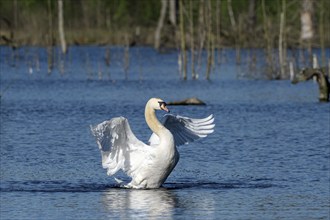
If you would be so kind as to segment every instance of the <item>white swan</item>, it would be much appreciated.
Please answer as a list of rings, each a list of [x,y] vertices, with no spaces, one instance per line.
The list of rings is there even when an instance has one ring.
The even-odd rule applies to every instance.
[[[214,125],[213,123],[214,119],[212,115],[202,119],[195,119],[167,114],[163,117],[163,123],[159,122],[155,114],[155,110],[162,110],[169,112],[164,101],[157,98],[151,98],[147,103],[145,109],[145,118],[148,125],[153,132],[149,140],[149,145],[145,144],[136,138],[132,131],[126,118],[122,117],[117,117],[99,124],[95,126],[91,126],[92,133],[96,138],[97,143],[101,152],[103,168],[107,169],[107,174],[111,176],[121,169],[132,178],[131,182],[123,186],[133,188],[159,188],[165,181],[179,160],[179,153],[175,147],[198,139],[204,137],[213,132]],[[119,182],[122,181],[115,179]]]

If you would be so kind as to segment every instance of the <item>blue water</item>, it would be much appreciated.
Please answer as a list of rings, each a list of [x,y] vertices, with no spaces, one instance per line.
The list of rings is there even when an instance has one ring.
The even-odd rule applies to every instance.
[[[60,73],[56,67],[51,75],[47,75],[46,50],[38,48],[23,48],[18,51],[19,56],[12,60],[10,48],[2,47],[0,60],[1,68],[1,96],[0,169],[1,173],[0,198],[0,219],[111,219],[116,218],[131,219],[148,218],[179,219],[330,219],[330,103],[318,103],[318,87],[312,81],[292,86],[288,80],[277,81],[237,79],[239,69],[235,66],[233,50],[227,52],[227,61],[216,67],[209,81],[204,80],[204,74],[200,70],[200,80],[181,81],[177,69],[177,55],[174,51],[164,54],[158,54],[150,48],[135,48],[130,51],[130,64],[126,81],[123,66],[123,49],[115,47],[111,49],[111,66],[106,68],[103,59],[105,47],[74,47],[64,62],[64,73]],[[215,132],[205,139],[180,147],[180,161],[161,189],[153,190],[120,189],[101,167],[101,157],[94,139],[89,130],[89,126],[117,116],[127,117],[133,131],[139,139],[146,141],[151,133],[144,120],[144,106],[149,97],[160,97],[168,102],[194,96],[206,102],[207,106],[169,106],[172,113],[196,118],[214,114],[216,123]],[[39,65],[35,60],[39,57]]]

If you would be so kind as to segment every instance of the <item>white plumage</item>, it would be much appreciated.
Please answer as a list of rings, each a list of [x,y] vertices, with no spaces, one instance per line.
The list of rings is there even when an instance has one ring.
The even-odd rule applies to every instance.
[[[136,188],[157,188],[161,186],[176,165],[179,159],[179,154],[175,146],[185,144],[206,136],[213,132],[214,125],[213,123],[214,119],[212,115],[202,119],[195,119],[167,114],[163,118],[162,123],[159,122],[155,114],[155,110],[164,110],[168,112],[165,102],[161,99],[153,98],[147,102],[145,109],[145,118],[148,125],[153,132],[149,140],[149,145],[145,144],[136,138],[131,130],[127,119],[123,117],[117,117],[99,124],[95,126],[91,126],[91,130],[94,136],[101,152],[103,168],[107,169],[107,174],[111,176],[121,169],[132,178],[131,182],[124,185],[125,187]]]
[[[173,136],[175,141],[175,145],[178,146],[192,142],[197,139],[205,137],[209,134],[213,132],[214,124],[211,124],[215,121],[212,114],[205,118],[201,119],[195,119],[181,116],[177,115],[177,116],[170,114],[166,114],[162,120],[162,124],[171,132]],[[158,136],[153,132],[149,140],[150,145],[158,144],[159,140]]]

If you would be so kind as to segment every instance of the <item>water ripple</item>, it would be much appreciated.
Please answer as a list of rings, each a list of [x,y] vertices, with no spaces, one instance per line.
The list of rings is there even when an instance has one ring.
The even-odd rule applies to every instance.
[[[64,181],[8,181],[10,182],[1,183],[0,190],[0,192],[86,192],[101,191],[105,190],[109,188],[116,187],[115,185],[108,184],[86,183],[71,183]]]
[[[126,189],[116,184],[84,183],[78,183],[76,182],[72,183],[65,181],[37,181],[12,181],[2,182],[0,186],[0,192],[47,192],[51,193],[56,192],[97,192],[118,188]],[[163,184],[162,189],[173,190],[188,189],[192,188],[197,189],[245,189],[243,188],[252,189],[260,189],[274,187],[279,186],[271,183],[262,183],[247,181],[249,182],[239,181],[230,181],[228,182],[189,182],[185,183],[179,182],[170,182]]]
[[[218,190],[225,189],[242,189],[246,188],[251,189],[260,189],[273,187],[277,186],[277,185],[270,183],[260,183],[242,182],[239,181],[235,182],[220,182],[222,183],[216,182],[206,182],[186,183],[167,183],[162,186],[164,187],[171,190],[172,189],[185,189],[189,188],[202,189],[214,189]]]

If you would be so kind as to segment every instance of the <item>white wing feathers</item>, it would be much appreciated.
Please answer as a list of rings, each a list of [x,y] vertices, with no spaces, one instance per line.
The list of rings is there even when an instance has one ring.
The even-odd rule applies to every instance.
[[[97,143],[101,152],[102,158],[102,164],[103,168],[108,169],[107,172],[108,175],[112,175],[116,173],[121,168],[127,175],[132,176],[134,171],[143,160],[144,156],[143,154],[143,150],[146,145],[142,142],[137,139],[131,130],[131,129],[126,118],[122,117],[118,117],[112,119],[108,121],[105,121],[95,126],[91,126],[92,133],[96,138]]]
[[[166,114],[163,119],[163,124],[172,134],[174,138],[176,146],[182,145],[187,143],[192,142],[200,138],[206,137],[207,135],[212,133],[215,125],[213,123],[214,119],[212,114],[206,118],[200,119],[195,119],[186,117],[171,115],[173,114]],[[149,140],[150,145],[158,144],[159,140],[158,136],[153,132]]]
[[[152,154],[154,148],[145,144],[136,138],[132,131],[126,118],[122,117],[118,117],[107,121],[105,121],[95,126],[91,126],[91,130],[96,139],[96,141],[101,152],[103,168],[107,169],[107,174],[111,176],[121,169],[129,176],[133,178],[138,172],[140,166],[141,168],[142,163],[148,163],[148,160]],[[213,132],[214,124],[213,125],[214,119],[212,115],[202,119],[196,119],[168,114],[163,117],[163,124],[173,135],[176,146],[188,143],[203,137],[205,137]],[[150,145],[159,144],[159,139],[157,135],[153,133],[149,140]]]

